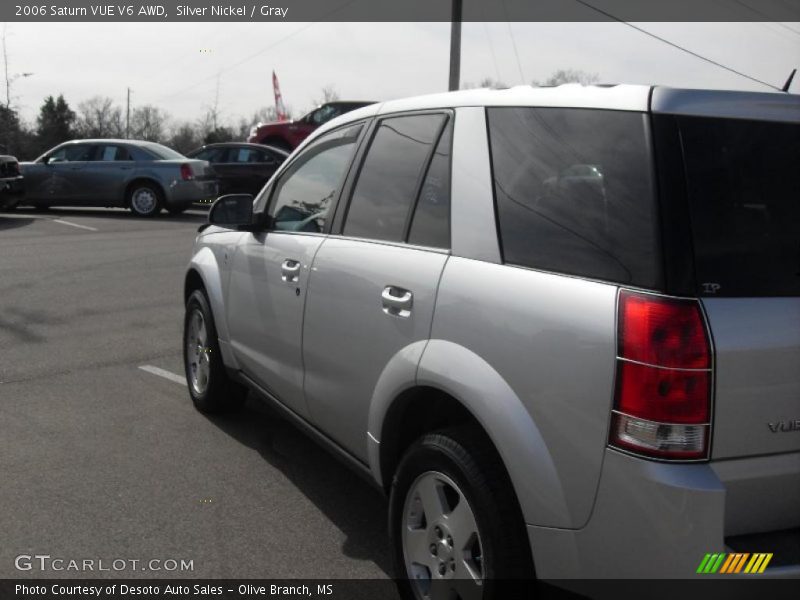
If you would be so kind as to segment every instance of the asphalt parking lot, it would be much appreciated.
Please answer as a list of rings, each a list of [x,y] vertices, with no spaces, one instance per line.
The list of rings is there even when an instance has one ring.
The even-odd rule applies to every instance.
[[[0,548],[0,578],[29,577],[380,578],[387,578],[390,569],[385,521],[386,502],[379,493],[294,428],[251,397],[243,413],[210,419],[194,411],[184,384],[167,374],[181,375],[182,279],[197,227],[206,219],[201,211],[143,221],[122,210],[56,209],[42,213],[23,211],[0,215]],[[42,554],[65,559],[192,560],[194,570],[187,572],[157,572],[128,568],[121,572],[17,570],[14,559],[21,554]]]

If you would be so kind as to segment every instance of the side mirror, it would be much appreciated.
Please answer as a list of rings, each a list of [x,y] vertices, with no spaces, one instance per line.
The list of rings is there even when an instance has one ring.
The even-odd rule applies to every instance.
[[[59,163],[66,162],[65,160],[59,157],[51,156],[52,157],[48,157],[45,161],[45,164],[48,165]]]
[[[255,225],[253,218],[253,196],[248,194],[230,194],[218,198],[212,206],[209,212],[208,220],[209,224],[215,225],[226,228],[237,229],[244,231],[254,231]]]

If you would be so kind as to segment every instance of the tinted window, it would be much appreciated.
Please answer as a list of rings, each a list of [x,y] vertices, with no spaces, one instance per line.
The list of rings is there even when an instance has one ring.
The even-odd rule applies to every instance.
[[[172,160],[177,160],[186,158],[181,154],[163,145],[152,142],[141,142],[141,147],[148,152],[154,155],[159,159]]]
[[[796,174],[800,160],[800,125],[795,124],[687,117],[678,119],[683,149],[694,246],[698,293],[709,295],[738,296],[771,296],[800,295],[800,177]]]
[[[204,160],[210,162],[221,162],[226,152],[225,148],[214,147],[216,148],[206,148],[191,154],[191,157],[200,160]]]
[[[96,146],[96,150],[94,153],[92,160],[97,161],[128,161],[132,159],[128,152],[124,147],[113,145],[104,145],[102,146]]]
[[[60,148],[51,154],[48,158],[57,160],[70,162],[77,161],[85,161],[90,160],[93,146],[82,144],[71,144]]]
[[[442,134],[431,162],[419,195],[409,234],[408,242],[412,244],[443,248],[450,248],[450,186],[451,164],[450,160],[452,135],[452,126],[448,126]]]
[[[650,173],[650,154],[645,135],[645,116],[640,113],[579,109],[493,108],[488,111],[495,192],[501,241],[505,261],[512,264],[652,288],[660,285],[660,270],[657,266],[654,203]]]
[[[260,149],[248,147],[235,147],[228,150],[226,162],[233,163],[271,163],[275,162],[274,158]]]
[[[444,115],[438,114],[388,118],[381,122],[373,138],[354,188],[344,228],[344,235],[394,241],[404,240],[406,222],[417,192],[421,174],[437,138]]]
[[[274,229],[278,230],[322,232],[330,211],[334,197],[347,171],[359,132],[362,126],[358,125],[325,135],[316,140],[304,150],[281,177],[277,184],[270,213],[274,220]]]

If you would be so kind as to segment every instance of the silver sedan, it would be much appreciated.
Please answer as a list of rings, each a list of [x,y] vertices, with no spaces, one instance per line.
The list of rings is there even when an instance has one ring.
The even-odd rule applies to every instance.
[[[155,215],[163,208],[172,214],[179,214],[193,203],[213,200],[217,194],[217,179],[207,161],[190,159],[169,148],[153,142],[110,139],[68,141],[55,147],[32,162],[20,164],[26,183],[26,203],[40,209],[55,206],[104,206],[125,207],[138,216],[147,217]]]

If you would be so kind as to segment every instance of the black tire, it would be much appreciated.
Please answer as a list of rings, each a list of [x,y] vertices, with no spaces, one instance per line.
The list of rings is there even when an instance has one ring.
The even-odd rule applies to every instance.
[[[217,413],[232,412],[241,408],[245,400],[247,389],[230,379],[222,361],[214,321],[207,298],[202,290],[195,290],[190,296],[186,304],[183,340],[183,354],[186,377],[190,395],[195,406],[200,411],[206,413]],[[190,323],[198,311],[202,317],[206,333],[203,354],[208,362],[208,375],[205,386],[197,387],[193,384],[193,371],[197,369],[197,361],[192,361],[189,349],[191,332]]]
[[[529,540],[519,504],[502,461],[488,438],[478,427],[462,426],[424,435],[409,448],[396,470],[391,489],[389,511],[389,529],[396,580],[401,596],[408,600],[426,599],[425,584],[414,580],[406,565],[403,544],[403,532],[406,516],[406,502],[413,485],[431,473],[443,474],[458,486],[472,511],[477,528],[480,552],[473,551],[483,579],[482,594],[476,595],[484,600],[529,597],[534,593],[534,573]],[[461,596],[453,580],[441,579],[431,576],[432,586],[429,590],[431,598],[457,598]],[[421,528],[430,531],[432,525],[425,515]],[[443,498],[458,498],[454,512],[462,498],[440,491]],[[419,513],[419,508],[414,508],[412,498],[408,514]],[[449,556],[465,555],[455,549]],[[432,560],[438,561],[442,555],[440,551]]]
[[[169,206],[169,204],[166,208],[169,215],[174,216],[180,215],[186,211],[188,207],[184,205],[178,206]]]
[[[132,213],[138,217],[151,218],[159,213],[164,203],[161,190],[154,184],[142,180],[131,185],[126,194],[126,204]]]

